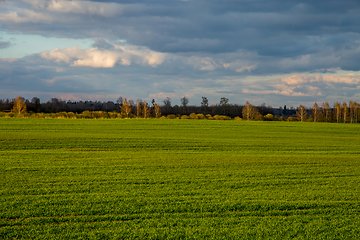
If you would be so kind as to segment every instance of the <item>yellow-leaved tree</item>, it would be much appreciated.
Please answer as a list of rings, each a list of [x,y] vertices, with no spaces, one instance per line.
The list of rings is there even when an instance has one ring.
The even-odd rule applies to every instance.
[[[243,108],[242,113],[243,119],[249,120],[253,120],[257,114],[258,113],[258,109],[254,106],[252,105],[247,101],[244,107]]]
[[[150,114],[150,109],[147,103],[144,101],[143,104],[143,114],[144,118],[147,118]]]
[[[130,101],[126,101],[128,100],[125,98],[121,107],[121,113],[125,114],[127,118],[128,116],[129,118],[129,114],[130,114],[132,110],[132,106]]]
[[[19,96],[15,98],[14,103],[12,110],[12,112],[14,112],[18,114],[26,113],[27,112],[27,108],[23,98]]]
[[[161,110],[159,105],[155,103],[154,106],[154,113],[156,118],[162,117],[161,116]]]

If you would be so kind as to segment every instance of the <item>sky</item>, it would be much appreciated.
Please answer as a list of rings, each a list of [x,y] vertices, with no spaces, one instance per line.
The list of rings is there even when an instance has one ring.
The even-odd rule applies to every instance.
[[[166,97],[170,97],[173,105],[178,104],[183,96],[189,97],[189,105],[200,105],[203,96],[208,97],[210,104],[218,104],[223,96],[228,98],[230,103],[243,105],[247,101],[256,105],[264,104],[275,107],[284,105],[298,107],[301,103],[311,107],[314,102],[347,102],[351,100],[360,102],[360,1],[348,0],[320,0],[316,1],[274,0],[127,0],[120,1],[110,0],[0,0],[0,99],[13,98],[20,96],[27,98],[39,97],[43,103],[54,97],[66,100],[116,101],[120,96],[134,100],[139,99],[161,103]]]

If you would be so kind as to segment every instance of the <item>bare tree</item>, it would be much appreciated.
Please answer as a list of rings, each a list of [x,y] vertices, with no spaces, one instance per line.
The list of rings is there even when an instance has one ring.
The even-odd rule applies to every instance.
[[[116,102],[120,107],[123,103],[123,98],[120,96],[116,101]]]
[[[154,113],[156,118],[159,118],[161,116],[161,112],[160,107],[159,105],[155,103],[154,106]]]
[[[244,107],[243,106],[242,114],[243,118],[247,120],[251,120],[255,118],[255,117],[258,112],[257,108],[256,107],[252,105],[247,101]]]
[[[127,118],[128,117],[129,117],[130,112],[131,114],[132,109],[132,105],[130,101],[127,101],[127,98],[125,98],[122,105],[120,106],[121,110],[121,113],[125,114]]]
[[[339,123],[342,112],[342,106],[339,102],[335,102],[337,103],[334,103],[334,107],[335,113],[334,112],[337,122],[338,123]]]
[[[143,105],[142,109],[143,107],[143,114],[144,118],[147,118],[150,114],[150,108],[146,102],[145,101],[141,104]]]
[[[359,103],[355,102],[354,102],[353,106],[354,110],[354,122],[357,123],[358,121],[358,115]]]
[[[167,98],[163,100],[163,102],[164,106],[168,108],[171,107],[171,100],[168,96]]]
[[[352,101],[350,101],[349,104],[349,110],[350,122],[353,123],[355,122],[355,117],[357,110],[357,103]]]
[[[202,97],[201,108],[203,111],[205,113],[208,107],[208,98],[203,96]]]
[[[302,123],[305,119],[306,121],[307,116],[307,112],[305,106],[301,105],[298,107],[298,112],[297,110],[296,114],[300,119]]]
[[[314,120],[314,122],[317,122],[320,114],[320,109],[317,103],[315,102],[312,108],[312,112]]]
[[[331,120],[330,118],[331,116],[331,111],[330,106],[328,102],[324,102],[323,104],[322,102],[322,109],[323,115],[325,119],[325,122],[327,122]]]
[[[25,99],[20,96],[19,96],[15,98],[14,103],[12,110],[12,112],[19,113],[17,114],[26,113],[27,109],[26,105],[24,101],[24,100]]]
[[[140,116],[142,111],[141,108],[141,100],[139,99],[137,99],[136,104],[136,115],[138,119],[139,117]]]
[[[347,122],[347,118],[349,113],[349,108],[346,102],[344,102],[343,105],[343,119],[345,124]]]
[[[226,110],[229,105],[229,99],[224,97],[223,96],[220,100],[220,105],[223,109],[223,113],[224,115],[226,114]]]
[[[189,100],[185,95],[182,99],[181,97],[181,107],[182,105],[184,112],[189,102]]]

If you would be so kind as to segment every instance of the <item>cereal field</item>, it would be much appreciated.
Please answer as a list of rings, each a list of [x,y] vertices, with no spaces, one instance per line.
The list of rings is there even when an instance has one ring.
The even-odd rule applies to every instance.
[[[360,124],[232,121],[132,119],[103,120],[71,119],[30,119],[0,118],[0,239],[203,239],[360,239]]]

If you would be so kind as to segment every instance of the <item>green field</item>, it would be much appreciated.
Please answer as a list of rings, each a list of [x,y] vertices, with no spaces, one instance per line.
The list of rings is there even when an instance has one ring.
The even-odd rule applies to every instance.
[[[114,120],[32,119],[14,119],[0,118],[0,239],[205,239],[360,239],[360,124],[350,124],[232,121],[130,119]]]

